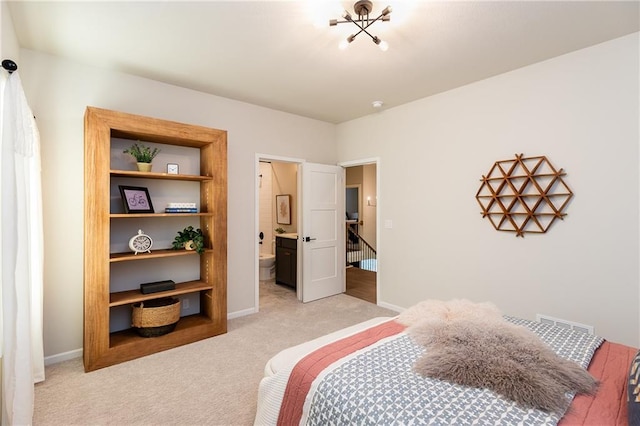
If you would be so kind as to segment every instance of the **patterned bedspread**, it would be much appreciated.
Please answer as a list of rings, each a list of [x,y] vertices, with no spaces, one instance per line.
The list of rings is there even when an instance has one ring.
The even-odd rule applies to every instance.
[[[306,417],[306,425],[342,424],[455,425],[490,424],[517,425],[556,425],[561,416],[532,409],[524,409],[489,390],[465,387],[433,379],[426,379],[412,371],[412,366],[425,348],[416,344],[404,333],[387,340],[365,352],[355,355],[324,375],[312,387],[310,392],[313,396]],[[602,342],[601,338],[556,327],[510,318],[513,323],[527,326],[535,332],[559,355],[578,363],[586,369],[595,350]]]
[[[559,415],[532,409],[524,409],[489,390],[465,387],[433,379],[426,379],[412,371],[412,365],[424,350],[399,329],[399,333],[387,336],[331,363],[330,367],[314,372],[296,372],[295,368],[284,372],[287,376],[293,371],[292,378],[301,373],[309,386],[301,386],[291,379],[285,392],[287,396],[279,413],[278,424],[339,425],[365,425],[372,424],[461,425],[556,425],[560,419]],[[560,356],[575,361],[586,369],[595,351],[602,343],[602,338],[541,323],[507,317],[510,322],[530,328]],[[256,417],[256,424],[276,424],[275,418]],[[300,398],[298,406],[294,407],[289,398]],[[285,412],[292,407],[300,412]]]

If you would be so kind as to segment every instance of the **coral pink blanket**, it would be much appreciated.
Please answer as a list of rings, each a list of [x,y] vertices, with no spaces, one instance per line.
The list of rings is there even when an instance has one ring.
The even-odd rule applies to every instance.
[[[559,426],[589,425],[598,426],[602,425],[619,426],[628,426],[627,401],[627,385],[630,363],[638,350],[630,347],[605,341],[595,353],[589,366],[588,371],[601,382],[596,396],[577,395],[574,399],[567,414],[559,421]]]

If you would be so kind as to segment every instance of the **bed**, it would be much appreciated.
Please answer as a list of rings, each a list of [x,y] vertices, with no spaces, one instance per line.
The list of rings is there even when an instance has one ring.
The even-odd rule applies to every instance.
[[[595,395],[566,393],[568,409],[554,412],[525,407],[489,389],[470,387],[416,374],[416,360],[425,355],[425,349],[410,336],[411,329],[397,317],[376,318],[282,351],[268,362],[259,389],[255,425],[395,424],[472,425],[494,424],[555,425],[565,426],[582,425],[628,425],[627,388],[629,381],[629,367],[638,349],[606,341],[598,337],[550,325],[504,316],[507,322],[532,331],[558,354],[584,367],[599,383]]]

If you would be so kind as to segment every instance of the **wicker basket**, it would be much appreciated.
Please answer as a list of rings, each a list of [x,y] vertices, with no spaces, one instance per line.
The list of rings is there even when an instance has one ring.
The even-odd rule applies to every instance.
[[[180,300],[172,297],[165,297],[136,303],[132,305],[132,325],[141,336],[146,337],[157,337],[168,333],[174,330],[180,317]]]

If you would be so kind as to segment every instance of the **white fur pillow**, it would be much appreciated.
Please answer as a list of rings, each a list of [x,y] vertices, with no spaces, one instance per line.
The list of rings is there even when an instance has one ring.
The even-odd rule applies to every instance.
[[[593,394],[597,388],[597,381],[582,367],[557,355],[532,331],[508,322],[499,315],[495,316],[496,307],[485,303],[476,310],[469,301],[452,303],[444,302],[445,308],[436,303],[427,303],[421,306],[438,306],[437,314],[431,315],[409,313],[409,319],[414,322],[406,331],[415,342],[426,347],[426,351],[415,363],[414,370],[421,375],[471,387],[487,388],[527,408],[535,408],[550,412],[563,413],[570,402],[564,393],[571,392]]]
[[[423,321],[433,320],[438,319],[442,320],[467,319],[489,319],[502,320],[502,314],[496,306],[488,302],[482,303],[475,303],[465,299],[455,299],[448,301],[430,299],[421,302],[405,310],[398,316],[397,320],[405,326],[411,326]]]

